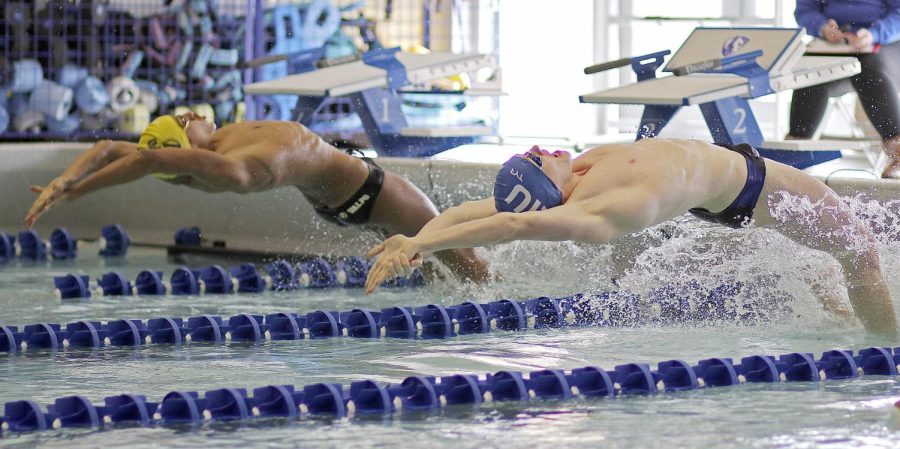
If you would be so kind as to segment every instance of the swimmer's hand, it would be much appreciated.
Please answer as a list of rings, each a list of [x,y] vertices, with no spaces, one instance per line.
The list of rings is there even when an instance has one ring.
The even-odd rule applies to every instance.
[[[68,178],[58,177],[45,186],[31,185],[30,191],[40,194],[25,217],[25,224],[30,230],[39,217],[57,204],[74,199],[74,195],[72,189],[74,182]]]
[[[421,267],[423,258],[414,239],[398,234],[389,238],[369,251],[366,257],[377,257],[368,274],[365,286],[367,293],[372,293],[385,281],[400,276],[408,276],[412,273],[414,268]]]

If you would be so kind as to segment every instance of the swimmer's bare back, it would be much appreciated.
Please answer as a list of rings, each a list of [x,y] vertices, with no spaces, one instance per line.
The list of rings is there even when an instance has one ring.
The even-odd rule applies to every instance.
[[[267,121],[253,121],[228,125],[217,130],[210,141],[210,149],[224,156],[241,158],[258,173],[255,177],[251,172],[253,190],[259,191],[288,186],[295,186],[305,194],[319,199],[325,203],[337,203],[351,195],[354,184],[361,184],[369,172],[364,162],[333,147],[307,128],[297,122]]]

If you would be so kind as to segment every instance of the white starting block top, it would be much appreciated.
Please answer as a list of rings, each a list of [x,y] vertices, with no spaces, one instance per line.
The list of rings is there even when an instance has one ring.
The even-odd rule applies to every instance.
[[[860,72],[859,60],[851,57],[801,56],[804,50],[799,30],[795,29],[696,29],[663,69],[668,71],[694,63],[723,57],[723,53],[730,51],[729,55],[762,50],[764,55],[757,59],[761,67],[768,70],[771,88],[775,91],[800,88],[848,77]],[[684,76],[669,76],[618,87],[581,96],[581,101],[585,103],[638,104],[663,105],[695,105],[731,97],[751,98],[749,84],[746,78],[732,74],[695,73]],[[740,49],[734,50],[736,42],[748,39]],[[724,42],[720,50],[718,42]]]
[[[369,88],[386,87],[388,83],[386,70],[367,65],[360,60],[351,63],[328,67],[300,74],[292,75],[279,79],[254,83],[244,86],[244,91],[249,94],[278,94],[320,96],[339,96],[359,92]],[[397,52],[397,59],[405,66],[410,84],[416,84],[464,72],[468,72],[495,65],[493,57],[485,54],[458,54],[443,52],[424,54]]]

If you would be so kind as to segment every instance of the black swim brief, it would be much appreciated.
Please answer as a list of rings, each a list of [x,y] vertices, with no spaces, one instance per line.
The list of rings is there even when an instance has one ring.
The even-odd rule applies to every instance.
[[[362,185],[347,201],[335,208],[330,208],[322,206],[314,206],[315,211],[324,219],[341,226],[365,224],[369,222],[376,200],[381,190],[384,179],[384,171],[370,159],[363,158],[367,163],[369,170],[368,176]]]
[[[703,220],[720,224],[733,228],[740,228],[747,225],[752,218],[754,208],[761,193],[764,184],[766,173],[765,161],[753,147],[745,143],[734,146],[723,144],[716,144],[741,154],[746,160],[748,174],[744,187],[732,203],[722,211],[714,213],[702,208],[693,208],[688,211]]]

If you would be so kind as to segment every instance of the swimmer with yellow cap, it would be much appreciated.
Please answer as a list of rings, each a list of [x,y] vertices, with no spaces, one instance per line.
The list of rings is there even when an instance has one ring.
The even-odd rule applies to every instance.
[[[40,194],[24,220],[29,227],[46,211],[57,205],[101,189],[136,181],[146,176],[155,175],[168,183],[208,192],[230,192],[244,194],[284,188],[296,193],[297,201],[308,201],[323,219],[343,226],[372,225],[392,233],[414,234],[438,213],[427,197],[406,179],[382,169],[371,160],[353,156],[330,145],[302,124],[291,121],[244,121],[217,128],[201,114],[189,112],[158,117],[140,134],[139,142],[101,141],[80,156],[59,176],[44,186],[33,186],[32,191]],[[450,269],[468,279],[485,280],[489,277],[486,265],[469,248],[436,254]],[[196,196],[173,198],[174,207],[188,208],[185,202]],[[144,188],[156,187],[145,182]]]

